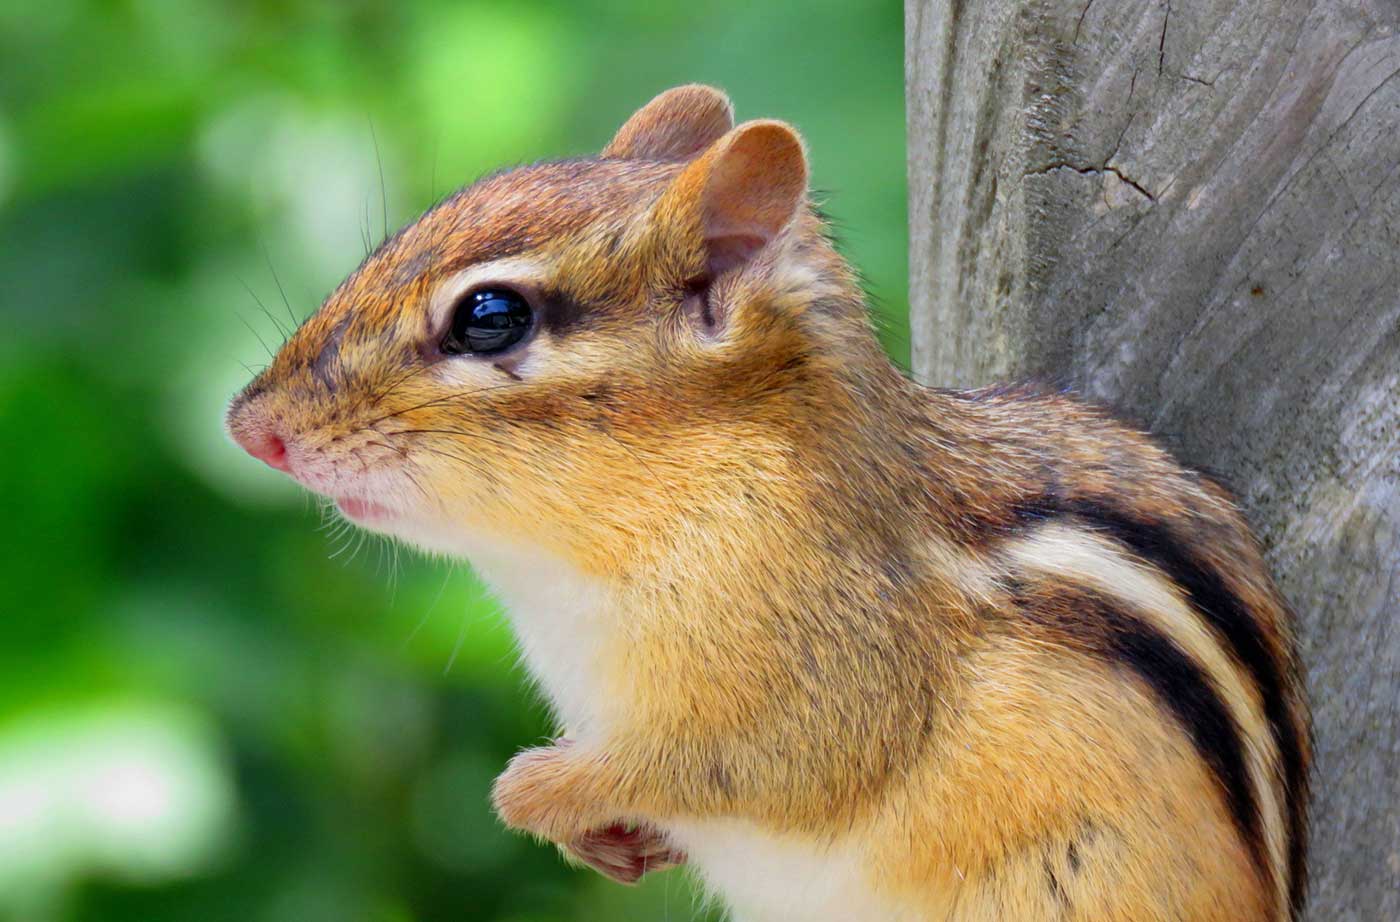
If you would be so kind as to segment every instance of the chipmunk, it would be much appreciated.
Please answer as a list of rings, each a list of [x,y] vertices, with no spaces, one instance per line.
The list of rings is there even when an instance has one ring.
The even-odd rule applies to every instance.
[[[1297,917],[1304,890],[1310,740],[1289,615],[1246,525],[1222,487],[1176,463],[1147,436],[1068,396],[1015,386],[959,392],[922,387],[899,373],[878,345],[856,275],[831,244],[809,197],[805,145],[792,126],[767,119],[735,125],[727,96],[703,85],[666,91],[631,117],[598,156],[526,165],[476,181],[392,236],[337,289],[228,408],[227,429],[247,451],[326,497],[358,525],[471,563],[507,605],[525,661],[555,711],[565,735],[516,756],[494,784],[494,805],[505,824],[554,843],[620,881],[685,860],[742,920],[1283,920]]]

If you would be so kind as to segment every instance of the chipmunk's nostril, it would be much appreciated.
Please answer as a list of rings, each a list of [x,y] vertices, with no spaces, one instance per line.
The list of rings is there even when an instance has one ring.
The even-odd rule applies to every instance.
[[[289,473],[291,469],[288,461],[286,444],[279,436],[269,433],[264,433],[244,439],[240,439],[240,443],[250,455],[264,462],[275,469]]]

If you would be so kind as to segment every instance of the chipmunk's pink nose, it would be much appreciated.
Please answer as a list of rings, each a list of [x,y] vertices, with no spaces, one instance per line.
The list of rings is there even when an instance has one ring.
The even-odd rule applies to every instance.
[[[285,472],[290,472],[291,468],[287,456],[287,450],[285,442],[275,434],[267,433],[263,433],[239,439],[240,444],[250,455],[264,462],[273,468]]]

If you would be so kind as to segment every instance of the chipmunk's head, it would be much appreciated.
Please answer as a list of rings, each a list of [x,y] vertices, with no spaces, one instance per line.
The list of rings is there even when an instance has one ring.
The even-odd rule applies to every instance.
[[[755,121],[734,127],[728,98],[710,87],[685,86],[662,94],[628,120],[600,156],[521,167],[479,181],[436,207],[378,248],[288,341],[272,363],[231,403],[227,428],[247,451],[337,502],[343,514],[364,526],[454,554],[470,548],[469,536],[492,535],[548,543],[577,554],[670,528],[731,476],[763,477],[781,465],[791,421],[808,411],[823,366],[839,362],[818,339],[870,338],[849,271],[827,244],[807,201],[807,168],[801,138],[783,122]]]

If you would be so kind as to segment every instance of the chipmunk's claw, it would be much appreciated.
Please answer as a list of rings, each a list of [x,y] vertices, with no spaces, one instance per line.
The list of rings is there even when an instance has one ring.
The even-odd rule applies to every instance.
[[[648,826],[631,826],[621,823],[615,823],[588,832],[561,846],[566,855],[578,862],[588,866],[614,881],[625,884],[635,884],[648,872],[665,870],[685,862],[687,856],[674,848],[660,831]]]

